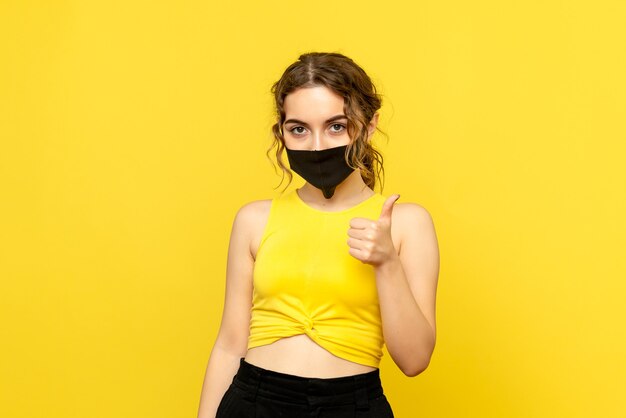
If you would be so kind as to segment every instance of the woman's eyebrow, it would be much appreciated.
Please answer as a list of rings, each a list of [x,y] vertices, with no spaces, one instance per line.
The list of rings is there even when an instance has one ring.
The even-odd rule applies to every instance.
[[[347,119],[346,115],[340,114],[332,117],[326,120],[325,123],[329,123],[338,120],[343,119]],[[307,126],[309,125],[305,122],[295,119],[292,118],[285,121],[284,124],[291,123],[296,123]]]

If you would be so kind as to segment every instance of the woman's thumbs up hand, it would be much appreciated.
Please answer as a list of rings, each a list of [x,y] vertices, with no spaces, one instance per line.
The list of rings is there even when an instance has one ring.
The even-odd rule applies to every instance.
[[[400,194],[394,194],[388,198],[383,205],[380,216],[377,220],[373,220],[365,218],[352,218],[350,222],[350,227],[348,231],[348,237],[349,252],[351,255],[364,263],[376,266],[382,264],[398,255],[393,243],[391,233],[391,223],[393,207],[395,203],[399,198]]]

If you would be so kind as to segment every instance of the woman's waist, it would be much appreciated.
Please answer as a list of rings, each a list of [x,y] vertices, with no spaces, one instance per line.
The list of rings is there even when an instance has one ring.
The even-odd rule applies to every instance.
[[[275,371],[259,367],[241,358],[240,365],[230,389],[239,391],[240,395],[249,400],[253,401],[258,396],[271,399],[273,403],[300,405],[308,407],[315,406],[351,404],[355,403],[367,406],[367,399],[376,399],[384,395],[378,368],[370,372],[330,378],[304,377]]]
[[[294,336],[282,338],[272,343],[251,348],[247,352],[245,361],[258,367],[279,372],[303,377],[326,378],[331,378],[348,376],[376,371],[375,367],[357,363],[334,355],[316,343],[306,333]]]

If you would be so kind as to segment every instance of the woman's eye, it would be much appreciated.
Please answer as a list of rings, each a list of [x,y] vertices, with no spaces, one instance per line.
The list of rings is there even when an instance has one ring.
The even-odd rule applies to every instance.
[[[299,135],[303,133],[304,133],[305,128],[304,128],[300,126],[293,127],[295,128],[290,129],[290,132],[294,134]],[[297,131],[300,129],[302,129],[302,131]]]
[[[337,128],[332,131],[336,133],[338,132],[341,132],[341,130],[345,129],[345,126],[341,124],[335,124],[331,125],[331,128]]]

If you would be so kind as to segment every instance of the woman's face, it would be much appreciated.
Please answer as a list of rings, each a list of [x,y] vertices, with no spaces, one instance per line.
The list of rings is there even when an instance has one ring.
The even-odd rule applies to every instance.
[[[349,144],[350,140],[347,131],[347,118],[344,113],[344,98],[325,87],[321,86],[300,88],[287,95],[284,101],[285,121],[282,127],[286,148],[296,150],[321,150]]]

